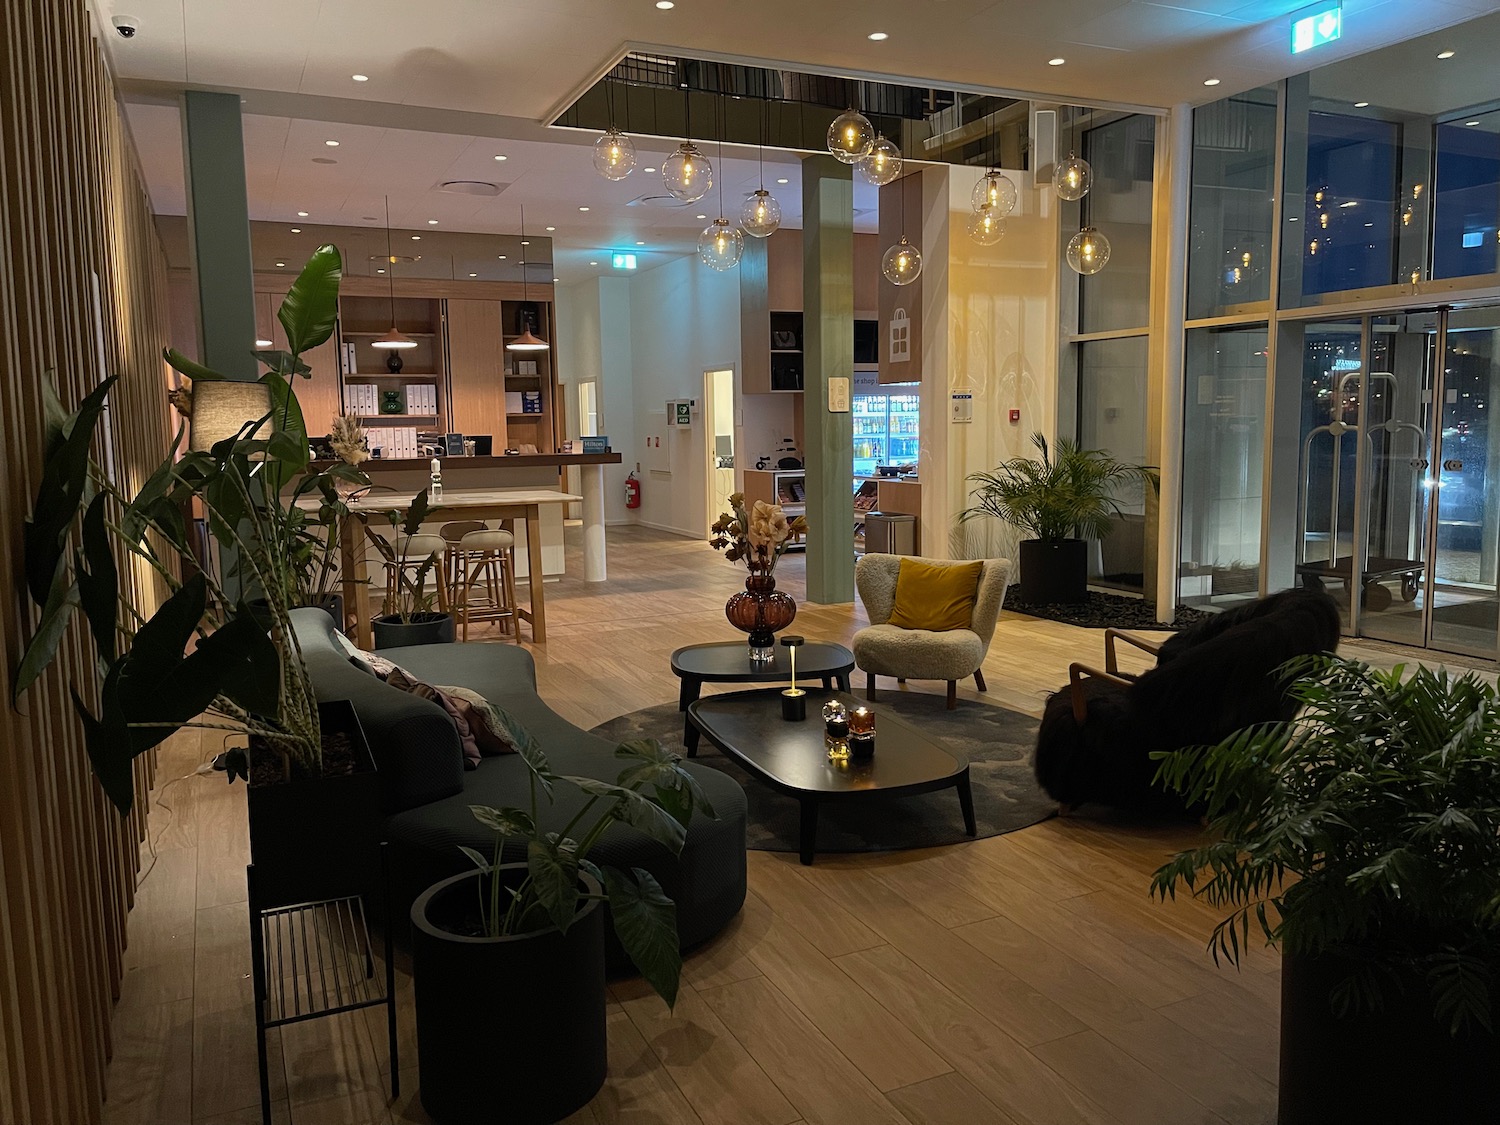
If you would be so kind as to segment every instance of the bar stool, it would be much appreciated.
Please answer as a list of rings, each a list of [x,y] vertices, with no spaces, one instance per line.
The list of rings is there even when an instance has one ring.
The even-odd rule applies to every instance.
[[[488,530],[487,524],[476,519],[444,523],[439,530],[439,535],[444,539],[446,546],[444,557],[444,575],[448,587],[450,604],[457,605],[460,586],[465,572],[464,561],[464,553],[461,547],[462,537],[470,532]]]
[[[462,639],[467,640],[469,622],[495,620],[501,622],[502,632],[513,632],[519,644],[520,636],[515,609],[514,558],[514,534],[507,530],[492,530],[485,528],[464,533],[459,542],[461,578],[454,592],[455,613],[462,621]],[[482,576],[486,590],[485,601],[477,605],[470,600],[477,578]]]
[[[386,582],[386,605],[394,605],[401,583],[415,584],[417,576],[430,558],[437,561],[436,591],[439,610],[447,614],[450,605],[449,592],[443,568],[447,545],[442,536],[428,533],[419,533],[410,537],[402,535],[391,538],[380,536],[380,552],[384,558]]]

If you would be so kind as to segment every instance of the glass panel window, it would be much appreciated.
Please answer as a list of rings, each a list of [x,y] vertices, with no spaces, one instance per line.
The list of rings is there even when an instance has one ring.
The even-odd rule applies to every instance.
[[[1149,307],[1155,118],[1143,115],[1132,115],[1085,132],[1083,157],[1092,165],[1092,187],[1081,203],[1085,223],[1098,229],[1111,243],[1110,261],[1100,273],[1081,278],[1081,331],[1087,333],[1145,327],[1148,323]]]
[[[1303,206],[1305,238],[1301,247],[1304,295],[1312,295],[1391,284],[1398,278],[1397,243],[1400,227],[1400,126],[1393,122],[1327,112],[1313,112],[1308,115],[1307,170]]]
[[[1188,303],[1189,319],[1226,315],[1270,300],[1270,251],[1272,243],[1277,97],[1276,87],[1263,87],[1194,110]]]
[[[1191,605],[1227,605],[1257,597],[1260,567],[1268,332],[1266,324],[1241,327],[1196,329],[1187,332],[1185,386],[1183,402],[1184,439],[1181,511],[1181,601]]]
[[[1146,378],[1148,339],[1143,336],[1108,340],[1079,343],[1078,439],[1083,448],[1104,450],[1118,459],[1132,464],[1145,464],[1146,441]],[[1111,534],[1091,546],[1090,582],[1134,590],[1143,589],[1146,525],[1143,486],[1135,483],[1116,495],[1122,513],[1114,519]]]
[[[1436,126],[1436,159],[1433,247],[1433,275],[1436,279],[1500,273],[1497,253],[1500,249],[1500,117],[1500,112],[1490,111]]]

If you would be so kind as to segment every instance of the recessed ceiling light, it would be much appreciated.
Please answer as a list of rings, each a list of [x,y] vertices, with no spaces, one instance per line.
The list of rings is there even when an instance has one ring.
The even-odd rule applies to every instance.
[[[530,241],[522,239],[520,243],[522,246],[526,246],[530,245]]]
[[[654,167],[646,167],[643,172],[650,173],[655,173],[658,169]]]
[[[509,156],[502,154],[498,154],[494,156],[494,160],[503,162],[507,160]]]
[[[1215,78],[1211,78],[1203,80],[1203,85],[1210,87],[1220,84],[1221,79]]]
[[[290,232],[295,234],[297,233],[301,233],[303,229],[296,227],[290,228]]]
[[[675,7],[673,0],[656,0],[656,8],[663,11],[670,10]]]
[[[1470,127],[1477,126],[1481,123],[1477,120],[1469,120],[1464,123],[1465,125]]]
[[[1295,222],[1299,221],[1299,217],[1293,216],[1288,218],[1288,222]]]
[[[581,212],[589,212],[591,207],[587,206],[579,206],[578,209]]]
[[[699,220],[706,220],[706,214],[699,214],[695,216]]]
[[[325,145],[329,147],[339,147],[340,143],[339,140],[329,139],[325,141]]]
[[[591,261],[589,266],[598,266],[598,262],[596,261]]]
[[[414,235],[410,238],[415,241],[421,240],[421,235]]]
[[[866,37],[872,41],[883,41],[888,38],[888,34],[884,32],[872,32]]]
[[[263,348],[268,348],[273,346],[273,341],[266,339],[258,339],[255,341],[256,347]]]
[[[470,272],[469,277],[473,278],[477,277],[477,273]]]
[[[560,283],[560,278],[554,277],[553,280],[554,283]]]
[[[1354,103],[1354,108],[1364,108],[1368,107],[1370,103],[1367,101],[1359,101]]]
[[[506,260],[507,256],[502,254],[497,256],[498,260]]]
[[[548,232],[555,232],[556,228],[555,226],[548,226],[544,228]]]
[[[646,243],[643,241],[637,241],[636,244],[638,246],[644,246]]]
[[[1441,60],[1445,60],[1454,56],[1455,52],[1452,50],[1445,50],[1437,54],[1437,58]]]
[[[779,178],[776,182],[781,185],[789,184],[789,180],[786,178]]]
[[[305,211],[298,211],[296,216],[304,218],[309,216],[309,213]]]
[[[365,82],[369,80],[368,75],[358,74],[353,74],[351,79],[357,82]]]
[[[384,268],[378,268],[376,273],[383,274],[386,272]]]
[[[285,268],[285,262],[277,262],[276,265],[279,268]]]
[[[1058,66],[1063,65],[1066,61],[1064,58],[1056,57],[1048,60],[1048,65],[1053,66]]]

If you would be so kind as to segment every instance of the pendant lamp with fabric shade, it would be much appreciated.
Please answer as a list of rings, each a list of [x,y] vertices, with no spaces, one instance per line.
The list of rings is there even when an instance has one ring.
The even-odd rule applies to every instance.
[[[396,321],[394,301],[394,265],[398,259],[392,254],[388,195],[385,199],[385,208],[387,243],[387,273],[392,325],[389,331],[372,342],[371,346],[377,349],[388,350],[402,350],[416,348],[416,342],[399,331]]]
[[[505,344],[506,350],[516,352],[535,352],[549,350],[549,344],[532,333],[528,323],[519,337]],[[523,301],[529,302],[526,249],[528,243],[525,236],[524,205],[521,209],[521,262],[523,286]]]

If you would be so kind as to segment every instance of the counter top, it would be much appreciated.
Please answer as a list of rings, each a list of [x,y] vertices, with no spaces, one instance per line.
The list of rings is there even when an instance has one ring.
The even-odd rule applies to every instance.
[[[582,496],[548,489],[507,489],[501,488],[467,489],[445,488],[441,500],[433,504],[434,511],[447,511],[451,509],[552,504],[582,501]],[[351,514],[405,511],[412,498],[396,492],[368,492],[363,496],[347,501],[347,507]],[[321,502],[321,496],[303,496],[298,502],[299,507],[314,511]]]
[[[554,466],[610,464],[622,464],[622,453],[608,452],[602,454],[564,453],[503,456],[440,456],[443,465],[458,468],[530,468]],[[411,459],[370,459],[359,467],[367,473],[384,469],[399,470],[427,469],[430,465],[431,457]],[[335,462],[323,460],[313,463],[319,467],[325,467]]]

